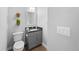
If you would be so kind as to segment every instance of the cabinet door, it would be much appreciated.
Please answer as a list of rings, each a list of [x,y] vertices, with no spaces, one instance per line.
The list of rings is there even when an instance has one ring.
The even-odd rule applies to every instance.
[[[42,31],[38,31],[37,33],[36,31],[36,42],[37,46],[39,44],[41,44],[42,40]]]
[[[41,44],[42,40],[42,31],[37,31],[35,32],[29,33],[28,44],[29,49],[33,48],[40,44]]]
[[[36,46],[36,42],[35,44],[36,38],[36,33],[34,32],[30,33],[29,34],[28,42],[29,48],[30,49]]]

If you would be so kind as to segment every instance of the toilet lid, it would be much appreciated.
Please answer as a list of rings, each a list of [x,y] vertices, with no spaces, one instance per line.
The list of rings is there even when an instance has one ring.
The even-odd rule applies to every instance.
[[[24,42],[22,41],[17,41],[19,42],[15,42],[14,47],[14,48],[18,49],[24,47]]]

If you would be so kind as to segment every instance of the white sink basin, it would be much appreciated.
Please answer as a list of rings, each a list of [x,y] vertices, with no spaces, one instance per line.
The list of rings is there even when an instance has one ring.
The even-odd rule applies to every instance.
[[[32,29],[29,31],[37,31],[39,29]]]

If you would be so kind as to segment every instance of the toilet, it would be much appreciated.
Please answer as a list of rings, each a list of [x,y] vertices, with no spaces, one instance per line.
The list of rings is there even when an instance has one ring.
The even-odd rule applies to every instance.
[[[16,32],[14,33],[13,34],[14,42],[15,42],[13,46],[13,50],[16,51],[23,51],[24,47],[24,41],[22,40],[23,34],[23,32]]]

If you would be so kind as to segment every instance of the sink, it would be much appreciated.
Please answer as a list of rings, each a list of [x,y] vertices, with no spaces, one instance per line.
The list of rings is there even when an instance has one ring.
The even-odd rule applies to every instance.
[[[39,29],[31,29],[28,31],[37,31]]]
[[[29,32],[37,31],[41,29],[37,27],[25,27],[25,30]]]

